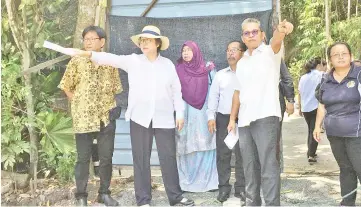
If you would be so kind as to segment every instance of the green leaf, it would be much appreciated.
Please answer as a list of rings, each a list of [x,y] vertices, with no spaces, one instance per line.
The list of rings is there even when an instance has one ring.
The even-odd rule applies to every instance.
[[[75,145],[74,136],[72,128],[72,122],[70,118],[64,113],[47,112],[41,114],[38,116],[45,124],[46,133],[43,134],[42,144],[48,148],[49,142],[58,150],[62,153],[73,151],[75,151]]]
[[[23,2],[19,5],[18,9],[19,11],[23,9],[24,9],[25,5],[24,1],[21,1]]]
[[[54,93],[54,92],[59,89],[57,87],[61,79],[61,75],[59,71],[53,71],[51,74],[46,77],[41,86],[42,91],[44,91],[46,93]]]

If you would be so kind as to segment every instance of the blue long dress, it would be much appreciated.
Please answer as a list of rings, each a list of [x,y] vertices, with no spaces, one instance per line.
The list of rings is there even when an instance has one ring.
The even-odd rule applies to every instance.
[[[207,96],[206,102],[201,110],[195,108],[186,103],[184,122],[184,127],[180,132],[176,134],[177,150],[177,162],[181,189],[184,191],[195,192],[205,192],[211,190],[218,189],[218,176],[216,164],[216,146],[215,133],[211,134],[208,130],[208,120],[206,112],[207,109],[208,95]],[[209,88],[216,71],[212,70],[209,74]]]

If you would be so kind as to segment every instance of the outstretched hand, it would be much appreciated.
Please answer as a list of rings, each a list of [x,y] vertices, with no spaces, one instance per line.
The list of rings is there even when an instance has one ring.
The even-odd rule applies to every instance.
[[[288,22],[286,19],[282,21],[277,27],[278,32],[283,33],[285,33],[287,35],[291,33],[292,33],[294,27],[292,23]]]

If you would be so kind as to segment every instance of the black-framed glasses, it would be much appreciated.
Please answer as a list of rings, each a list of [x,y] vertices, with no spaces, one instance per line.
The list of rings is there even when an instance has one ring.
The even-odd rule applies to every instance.
[[[246,37],[250,37],[252,33],[252,36],[255,36],[259,34],[259,32],[263,32],[261,30],[257,29],[255,29],[255,30],[243,32],[243,34],[242,35]]]
[[[100,38],[86,38],[82,40],[84,41],[82,42],[92,42],[92,43],[96,41],[94,40],[100,40]]]
[[[231,48],[233,49],[227,49],[226,52],[229,53],[236,53],[238,51],[244,52],[240,49],[236,48]]]

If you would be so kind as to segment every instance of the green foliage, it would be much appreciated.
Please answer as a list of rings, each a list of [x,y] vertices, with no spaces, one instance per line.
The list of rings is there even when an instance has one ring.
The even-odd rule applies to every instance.
[[[355,17],[350,19],[350,21],[344,20],[343,21],[335,22],[332,26],[332,37],[333,35],[335,41],[342,41],[346,42],[350,44],[352,48],[353,58],[361,60],[361,17]]]
[[[27,117],[21,115],[23,114],[22,110],[23,106],[25,92],[23,85],[19,83],[18,84],[17,75],[21,69],[20,64],[19,55],[15,54],[7,59],[3,59],[1,63],[2,71],[1,76],[2,80],[1,87],[2,104],[1,123],[1,129],[2,133],[1,144],[2,148],[1,152],[3,167],[6,169],[10,169],[14,166],[15,162],[22,162],[20,154],[26,152],[28,153],[30,145],[24,136],[24,128],[27,121]]]
[[[41,167],[44,172],[56,171],[58,176],[60,180],[65,182],[70,181],[74,174],[75,154],[75,145],[74,134],[72,130],[72,124],[71,119],[66,114],[58,112],[40,112],[38,115],[38,126],[42,125],[41,132],[41,139],[40,143],[41,147],[40,154],[42,165]]]
[[[76,161],[76,153],[72,153],[68,154],[65,154],[57,157],[59,161],[58,163],[58,167],[56,169],[57,175],[60,180],[61,181],[65,182],[72,181],[74,177],[74,168]]]
[[[350,44],[355,59],[361,59],[361,26],[361,17],[355,17],[355,10],[356,2],[352,0],[351,15],[351,19],[347,20],[347,0],[337,1],[329,0],[331,8],[331,26],[330,24],[332,41],[328,42],[326,38],[325,19],[325,0],[302,0],[298,1],[288,0],[281,0],[281,10],[282,18],[286,19],[294,24],[294,32],[285,40],[286,50],[285,58],[296,85],[298,85],[298,81],[303,72],[303,65],[310,59],[317,56],[326,59],[326,49],[331,42],[340,41],[344,41]]]
[[[72,123],[71,118],[66,116],[66,114],[59,112],[51,112],[43,111],[37,114],[38,120],[37,118],[38,123],[37,125],[43,127],[39,127],[41,136],[40,143],[44,152],[52,152],[56,150],[63,154],[73,152],[75,151],[74,135],[72,129]]]
[[[22,58],[21,53],[15,42],[14,35],[10,29],[9,24],[9,20],[5,5],[2,1],[1,44],[1,50],[2,54],[1,61],[2,70],[1,95],[2,101],[1,116],[2,120],[1,127],[2,133],[1,146],[2,163],[5,170],[12,170],[15,164],[23,161],[21,154],[25,153],[29,153],[29,136],[27,128],[29,121],[25,101],[25,89],[24,80],[21,76],[22,66]],[[66,113],[56,112],[53,108],[55,97],[59,96],[60,91],[57,87],[61,77],[60,70],[62,66],[55,65],[47,70],[32,75],[32,86],[31,90],[34,98],[34,104],[36,124],[34,125],[39,136],[40,153],[41,163],[45,163],[44,169],[56,169],[60,164],[67,166],[66,161],[72,164],[72,159],[65,159],[60,162],[60,158],[64,158],[73,156],[75,150],[75,146],[73,136],[71,119]],[[57,53],[53,51],[42,48],[43,40],[48,40],[59,43],[65,46],[70,46],[72,41],[69,34],[62,32],[59,25],[61,20],[60,16],[70,1],[68,0],[55,0],[51,1],[43,0],[22,0],[15,13],[16,19],[25,20],[15,22],[17,27],[20,32],[20,36],[16,36],[17,40],[25,40],[30,51],[32,66],[45,61],[56,57]]]

